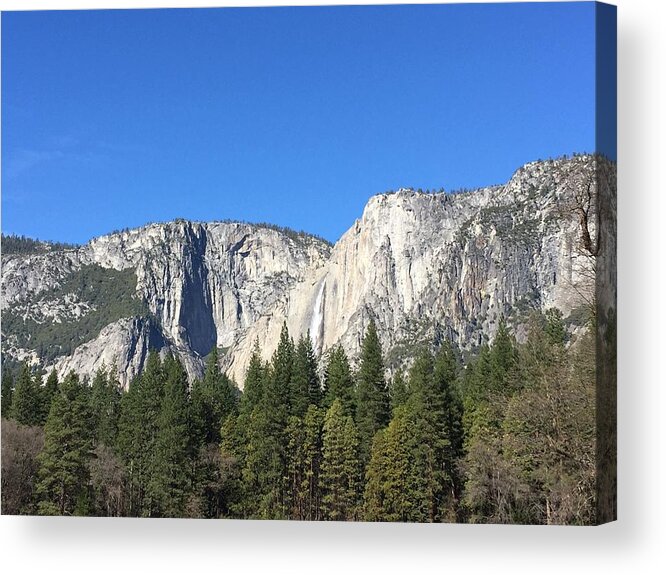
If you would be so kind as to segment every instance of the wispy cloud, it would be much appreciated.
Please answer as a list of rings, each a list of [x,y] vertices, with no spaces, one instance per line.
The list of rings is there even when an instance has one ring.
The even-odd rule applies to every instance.
[[[65,157],[65,152],[59,149],[45,150],[34,150],[20,149],[8,155],[3,163],[3,172],[5,177],[8,181],[15,180],[18,176],[39,166],[54,161],[59,160]]]
[[[62,134],[47,138],[43,143],[43,147],[30,149],[26,148],[20,148],[7,151],[3,156],[2,169],[5,182],[13,182],[22,175],[31,171],[49,164],[66,161],[83,162],[90,162],[107,159],[110,149],[95,143],[92,147],[83,145],[80,138],[72,134]]]

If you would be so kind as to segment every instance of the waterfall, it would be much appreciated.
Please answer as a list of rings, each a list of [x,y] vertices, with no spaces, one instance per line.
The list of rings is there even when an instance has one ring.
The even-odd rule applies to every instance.
[[[320,352],[319,346],[322,344],[323,332],[325,289],[326,283],[324,279],[321,283],[319,290],[315,299],[310,326],[310,335],[315,352]]]

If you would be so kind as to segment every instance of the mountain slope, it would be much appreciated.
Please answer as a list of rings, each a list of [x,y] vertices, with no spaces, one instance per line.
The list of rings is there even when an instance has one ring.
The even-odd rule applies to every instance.
[[[222,349],[223,364],[240,383],[256,338],[267,358],[274,350],[282,323],[286,321],[294,338],[309,330],[316,348],[322,354],[339,341],[355,357],[368,320],[375,319],[390,365],[398,365],[414,343],[449,336],[466,350],[492,338],[502,314],[518,327],[530,308],[560,307],[566,317],[584,305],[590,294],[591,259],[585,253],[575,201],[594,181],[595,157],[577,156],[573,158],[530,163],[518,170],[506,185],[457,194],[428,194],[407,190],[371,197],[362,215],[333,247],[314,237],[290,233],[270,227],[236,223],[199,223],[180,221],[102,236],[79,248],[51,253],[2,257],[3,354],[18,359],[37,355],[19,320],[47,323],[56,331],[71,320],[71,313],[92,313],[80,294],[63,293],[62,287],[89,265],[136,275],[135,299],[143,305],[141,312],[122,317],[112,314],[110,324],[53,362],[60,372],[73,368],[88,374],[103,362],[116,368],[125,384],[137,373],[149,348],[171,349],[182,358],[191,377],[200,375],[204,356],[216,345]],[[5,318],[10,318],[11,331],[5,331]],[[588,226],[594,234],[594,217]]]

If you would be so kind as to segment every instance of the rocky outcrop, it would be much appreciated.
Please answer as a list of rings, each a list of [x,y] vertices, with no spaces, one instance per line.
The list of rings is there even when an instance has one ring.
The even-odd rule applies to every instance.
[[[590,295],[590,260],[580,248],[580,225],[570,209],[572,173],[584,179],[594,177],[594,161],[589,155],[571,159],[531,163],[520,169],[506,185],[457,194],[431,194],[405,190],[371,197],[361,218],[338,240],[325,267],[311,270],[272,314],[258,319],[235,349],[230,369],[237,378],[243,373],[256,337],[268,358],[275,347],[283,321],[295,335],[308,331],[321,352],[341,341],[351,357],[357,356],[368,321],[374,318],[390,363],[398,364],[407,357],[417,343],[447,336],[466,349],[491,340],[502,315],[519,325],[528,309],[558,307],[567,315],[584,303],[584,294]]]
[[[576,193],[595,175],[595,158],[586,155],[568,159],[531,163],[518,170],[507,184],[468,192],[432,194],[406,190],[371,197],[362,215],[332,248],[320,239],[272,228],[239,223],[198,223],[183,221],[151,225],[98,238],[76,250],[3,260],[2,285],[3,310],[28,305],[39,291],[51,289],[82,265],[94,263],[107,268],[136,270],[138,296],[145,301],[150,318],[125,318],[105,328],[97,338],[77,348],[70,357],[57,359],[56,367],[90,373],[102,362],[117,367],[125,383],[141,368],[147,348],[171,349],[183,359],[192,378],[201,372],[204,357],[215,344],[221,349],[224,366],[240,384],[256,338],[267,359],[275,348],[283,321],[295,337],[308,331],[318,352],[323,354],[339,341],[353,358],[359,350],[363,332],[371,318],[376,321],[390,364],[399,364],[417,342],[449,337],[466,349],[492,339],[502,314],[518,327],[528,309],[558,307],[567,315],[581,305],[590,289],[590,261],[581,245],[581,226],[572,202]]]

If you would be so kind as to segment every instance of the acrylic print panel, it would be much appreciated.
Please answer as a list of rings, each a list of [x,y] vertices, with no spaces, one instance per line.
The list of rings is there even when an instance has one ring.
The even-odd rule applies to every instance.
[[[7,12],[2,17],[3,120],[2,199],[2,514],[593,525],[615,519],[616,180],[615,7],[592,2],[546,3]]]

